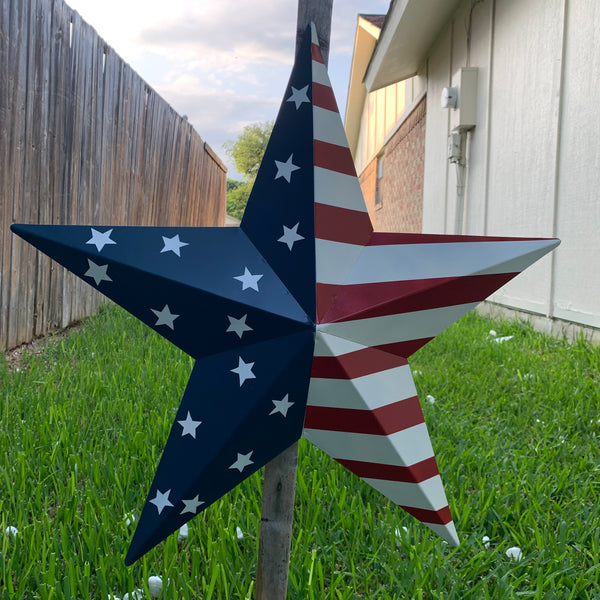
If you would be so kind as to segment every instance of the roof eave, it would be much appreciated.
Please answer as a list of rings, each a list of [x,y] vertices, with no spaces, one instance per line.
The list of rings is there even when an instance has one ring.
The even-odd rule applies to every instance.
[[[404,80],[416,74],[442,29],[456,10],[460,0],[394,0],[390,8],[380,36],[366,71],[364,80],[367,90],[370,92]]]

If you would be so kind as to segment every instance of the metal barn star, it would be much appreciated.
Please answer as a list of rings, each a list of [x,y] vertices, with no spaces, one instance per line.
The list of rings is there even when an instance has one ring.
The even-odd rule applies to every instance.
[[[373,232],[314,28],[305,35],[240,228],[129,227],[14,225],[12,230],[99,290],[196,359],[126,559],[128,565],[295,442],[302,435],[454,545],[458,540],[407,360],[411,354],[556,245],[558,240],[492,238]]]

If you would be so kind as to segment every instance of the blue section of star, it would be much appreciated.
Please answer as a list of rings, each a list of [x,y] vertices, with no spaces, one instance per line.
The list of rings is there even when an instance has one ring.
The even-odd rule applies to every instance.
[[[242,220],[241,227],[309,317],[314,321],[316,312],[315,277],[313,139],[312,102],[299,103],[286,101],[294,95],[293,89],[307,88],[306,93],[309,100],[312,96],[312,75],[311,42],[310,32],[305,36],[289,81],[278,116]],[[297,236],[291,235],[288,230],[292,230]],[[303,238],[294,240],[298,235]]]

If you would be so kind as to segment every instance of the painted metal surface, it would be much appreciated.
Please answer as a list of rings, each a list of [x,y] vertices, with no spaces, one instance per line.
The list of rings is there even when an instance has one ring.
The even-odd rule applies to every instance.
[[[372,232],[329,79],[313,29],[300,50],[240,229],[15,225],[14,231],[121,305],[196,360],[126,559],[128,565],[303,436],[450,542],[459,543],[406,358],[508,280],[558,244],[558,240],[490,238]]]

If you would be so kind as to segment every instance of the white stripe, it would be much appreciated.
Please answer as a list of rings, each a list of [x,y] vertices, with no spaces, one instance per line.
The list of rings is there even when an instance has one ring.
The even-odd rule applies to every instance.
[[[351,340],[367,346],[372,346],[434,337],[475,307],[478,303],[471,303],[386,316],[369,318],[344,322],[338,322],[321,324],[321,331]]]
[[[343,283],[347,275],[363,249],[363,246],[329,241],[316,238],[315,242],[316,248],[316,272],[317,282],[328,283]]]
[[[413,427],[385,436],[369,434],[339,432],[335,431],[311,429],[304,428],[303,436],[333,458],[345,459],[401,466],[410,466],[416,463],[433,457],[433,451],[425,423],[421,423]]]
[[[313,131],[314,139],[328,143],[348,148],[348,144],[346,136],[339,113],[328,110],[317,106],[313,106]]]
[[[436,511],[446,507],[448,504],[440,475],[437,475],[419,483],[415,483],[391,481],[369,478],[361,478],[367,483],[397,504],[409,507],[419,508]]]
[[[317,325],[317,328],[315,340],[315,347],[313,356],[339,356],[367,348],[367,346],[325,333],[321,331],[321,325]]]
[[[307,404],[311,406],[364,410],[375,410],[382,407],[417,395],[409,366],[405,365],[350,380],[341,379],[311,378],[309,388]]]
[[[314,167],[315,203],[323,204],[363,212],[367,212],[367,210],[360,185],[357,177],[336,172],[318,167]]]
[[[451,546],[459,546],[460,542],[455,527],[454,523],[452,521],[445,525],[426,523],[424,524],[428,527],[435,533],[448,542]]]
[[[319,45],[319,42],[315,24],[313,23],[315,22],[311,22],[311,42],[314,44]]]
[[[324,64],[314,60],[312,62],[312,72],[313,82],[323,85],[331,87],[331,83],[328,74],[327,69]]]
[[[552,240],[525,241],[458,242],[423,244],[402,244],[365,247],[347,277],[343,279],[333,271],[327,274],[327,278],[318,278],[319,282],[337,284],[356,284],[449,277],[456,277],[480,274],[494,274],[520,272],[556,246],[556,242]],[[322,245],[317,249],[322,252],[326,252],[326,246]]]

